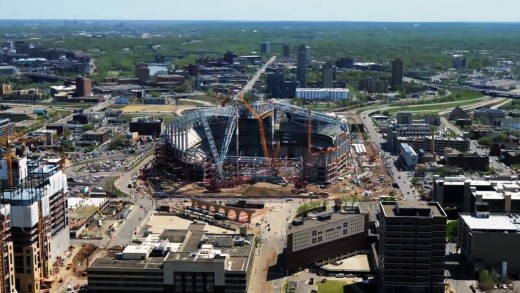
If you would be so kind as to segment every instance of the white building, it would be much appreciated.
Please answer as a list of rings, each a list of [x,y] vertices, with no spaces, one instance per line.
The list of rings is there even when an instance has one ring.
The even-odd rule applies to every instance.
[[[337,258],[354,251],[363,249],[365,244],[367,235],[368,215],[360,212],[358,208],[350,212],[344,213],[321,214],[312,219],[294,219],[288,228],[287,233],[286,267],[288,271],[293,272],[301,270],[310,264]]]
[[[344,88],[297,88],[295,98],[302,98],[306,100],[344,100],[349,98],[349,90]]]
[[[416,153],[411,146],[405,143],[402,143],[400,147],[400,157],[404,163],[408,168],[415,168],[418,162],[418,157]]]

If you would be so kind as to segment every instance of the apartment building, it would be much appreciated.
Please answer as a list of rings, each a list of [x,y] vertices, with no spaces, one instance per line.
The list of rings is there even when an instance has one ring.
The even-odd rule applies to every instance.
[[[368,215],[359,212],[359,209],[354,209],[348,212],[324,214],[319,215],[314,219],[297,219],[293,220],[287,231],[286,268],[290,274],[304,269],[308,266],[317,262],[335,258],[364,248],[367,236],[368,226]]]
[[[13,256],[13,243],[11,239],[10,226],[10,217],[11,209],[10,205],[6,204],[0,204],[0,292],[11,293],[16,293],[15,286]]]
[[[444,284],[445,238],[447,217],[440,205],[435,202],[385,202],[380,202],[377,226],[379,237],[379,272],[384,293],[393,293],[420,292],[427,293],[444,293]]]
[[[0,180],[2,181],[0,193],[0,202],[10,206],[10,232],[13,245],[14,283],[17,293],[24,293],[39,292],[52,274],[52,264],[69,248],[69,235],[66,208],[66,197],[67,187],[66,176],[62,172],[59,166],[47,165],[42,162],[29,161],[24,157],[16,157],[13,153],[11,163],[7,163],[6,159],[0,160]]]

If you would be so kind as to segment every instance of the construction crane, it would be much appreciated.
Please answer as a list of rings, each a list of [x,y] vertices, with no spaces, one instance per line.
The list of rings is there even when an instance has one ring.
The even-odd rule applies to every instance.
[[[308,109],[307,131],[307,156],[310,158],[312,155],[312,113],[310,109]]]
[[[253,116],[254,116],[258,123],[260,137],[261,141],[262,149],[264,157],[269,158],[271,158],[269,150],[267,146],[267,141],[264,127],[262,118],[247,102],[241,95],[237,97],[241,102]]]
[[[42,212],[43,212],[42,208],[42,202],[40,199],[38,202],[38,241],[40,250],[39,252],[40,272],[40,282],[43,283],[44,275],[44,267],[45,269],[44,261],[44,257],[43,253],[45,248],[43,236],[43,231],[44,227]]]

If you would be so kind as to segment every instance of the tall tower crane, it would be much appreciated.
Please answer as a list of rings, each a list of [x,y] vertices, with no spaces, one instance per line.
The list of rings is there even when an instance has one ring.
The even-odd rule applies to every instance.
[[[309,159],[312,155],[312,113],[310,109],[308,109],[307,129],[307,155]]]
[[[262,148],[263,153],[264,157],[269,158],[271,158],[269,150],[267,146],[267,141],[264,127],[262,118],[249,104],[242,96],[237,97],[240,101],[255,118],[257,120],[258,124],[259,131]]]

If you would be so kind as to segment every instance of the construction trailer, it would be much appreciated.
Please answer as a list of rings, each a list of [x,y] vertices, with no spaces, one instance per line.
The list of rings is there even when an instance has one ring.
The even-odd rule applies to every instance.
[[[267,102],[248,103],[238,96],[233,105],[222,107],[204,108],[188,111],[172,123],[166,125],[164,133],[157,147],[154,166],[184,178],[195,180],[212,178],[222,182],[261,181],[266,178],[279,178],[274,180],[287,181],[287,178],[297,177],[309,182],[331,182],[346,172],[350,163],[350,136],[345,117],[312,111],[278,100],[271,100]]]

